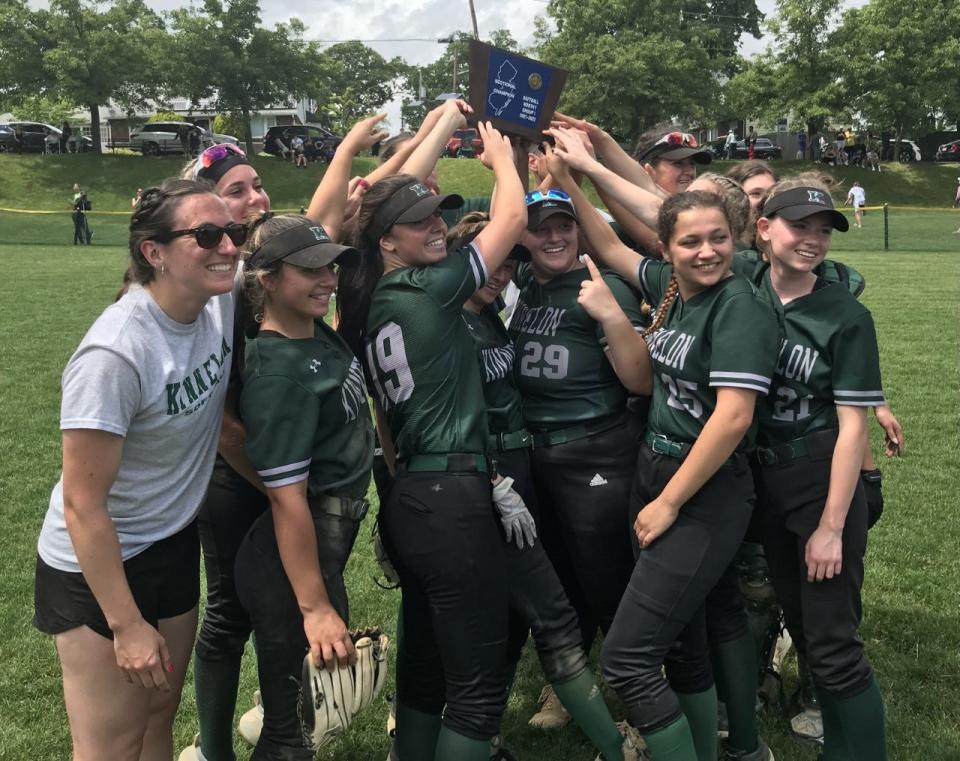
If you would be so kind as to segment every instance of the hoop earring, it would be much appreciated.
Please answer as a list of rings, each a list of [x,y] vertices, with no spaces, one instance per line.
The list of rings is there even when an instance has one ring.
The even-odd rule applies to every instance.
[[[253,318],[254,320],[257,324],[261,324],[262,323],[264,318],[264,314],[261,312],[257,312],[259,313],[255,313]]]

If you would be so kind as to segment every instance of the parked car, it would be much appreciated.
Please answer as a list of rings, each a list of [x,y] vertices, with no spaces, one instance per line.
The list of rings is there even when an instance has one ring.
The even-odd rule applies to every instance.
[[[898,159],[900,163],[905,163],[918,162],[922,160],[922,155],[918,144],[911,140],[901,139],[900,144],[900,153]]]
[[[299,136],[307,143],[314,140],[319,147],[321,157],[325,156],[329,158],[342,141],[342,137],[319,125],[305,124],[307,125],[277,125],[269,128],[262,138],[265,153],[276,156],[282,153],[276,142],[278,137],[284,145],[289,150],[293,137]]]
[[[782,158],[782,149],[767,138],[757,137],[754,147],[754,158],[768,160]],[[734,145],[734,159],[746,159],[748,156],[748,148],[745,140],[740,140]]]
[[[6,125],[0,125],[0,152],[6,152],[15,151],[17,146],[14,130]]]
[[[444,154],[449,157],[457,157],[465,140],[469,140],[472,147],[474,156],[481,154],[483,151],[483,142],[477,130],[472,128],[456,130],[449,139],[444,150]]]
[[[27,152],[44,152],[48,137],[54,136],[58,145],[62,133],[61,129],[45,123],[26,121],[15,121],[2,125],[13,131],[19,131],[22,137],[22,151]],[[75,129],[71,137],[72,149],[76,151],[85,152],[91,151],[94,145],[91,138],[83,135]]]
[[[939,146],[935,155],[935,161],[960,161],[960,140],[956,140]]]
[[[181,136],[185,131],[189,141],[190,135],[195,135],[195,141],[201,150],[217,143],[238,143],[237,137],[211,132],[190,122],[169,121],[148,123],[130,133],[130,148],[145,155],[183,154],[185,152]]]

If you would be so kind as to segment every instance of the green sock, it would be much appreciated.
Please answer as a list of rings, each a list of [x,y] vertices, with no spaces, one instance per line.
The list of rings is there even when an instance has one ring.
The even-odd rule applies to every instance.
[[[693,739],[688,722],[685,716],[681,716],[680,718],[663,728],[651,733],[642,735],[647,747],[647,752],[654,761],[698,761]]]
[[[621,761],[623,739],[610,714],[607,706],[590,670],[586,668],[576,676],[564,682],[553,684],[556,694],[572,717],[601,753],[605,761]]]
[[[395,747],[399,758],[405,761],[433,761],[437,746],[437,740],[441,725],[441,715],[426,714],[405,706],[398,701],[396,709],[396,726]]]
[[[820,690],[821,709],[823,713],[825,735],[824,758],[828,761],[847,758],[851,761],[887,761],[885,721],[885,713],[881,695],[875,680],[871,679],[868,687],[862,692],[850,698],[840,698]],[[831,738],[827,737],[827,709],[828,703],[832,719],[830,729],[839,732],[843,740],[845,755],[835,755],[830,753]],[[836,729],[831,725],[836,721]]]
[[[685,694],[677,693],[678,699],[689,726],[698,761],[715,761],[717,757],[717,697],[715,687],[700,693]]]
[[[241,656],[215,661],[194,656],[194,685],[202,754],[209,761],[235,761],[233,744],[233,721],[239,684]]]
[[[747,633],[735,640],[716,645],[713,650],[713,662],[718,692],[725,703],[729,728],[728,747],[752,753],[757,747],[756,706],[757,684],[755,665],[757,661],[756,648],[751,634]]]
[[[490,754],[490,740],[476,740],[457,733],[443,725],[440,730],[436,745],[434,761],[488,761]],[[401,761],[411,761],[409,757],[401,750],[400,755]],[[416,756],[412,761],[417,761]]]

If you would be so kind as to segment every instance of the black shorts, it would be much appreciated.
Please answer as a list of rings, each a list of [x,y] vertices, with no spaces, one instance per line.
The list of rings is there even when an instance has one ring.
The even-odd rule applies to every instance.
[[[199,573],[199,539],[195,521],[177,533],[155,543],[123,564],[125,575],[135,601],[144,619],[156,628],[160,619],[171,618],[188,612],[198,604],[200,588]],[[82,573],[61,571],[48,565],[38,556],[36,565],[34,626],[45,634],[58,634],[84,625],[105,638],[112,639],[113,635],[103,613]]]

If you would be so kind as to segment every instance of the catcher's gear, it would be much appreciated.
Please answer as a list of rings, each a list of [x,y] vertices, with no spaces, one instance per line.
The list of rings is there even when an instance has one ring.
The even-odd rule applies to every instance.
[[[509,477],[503,477],[493,488],[493,501],[498,512],[508,542],[513,541],[520,550],[525,546],[532,547],[537,536],[535,521],[518,493],[512,487],[514,480]]]
[[[338,662],[332,670],[315,665],[309,653],[304,658],[300,693],[298,703],[298,712],[305,745],[309,749],[318,750],[346,731],[356,714],[371,704],[381,691],[386,680],[389,639],[378,627],[350,632],[356,651],[356,664]]]

